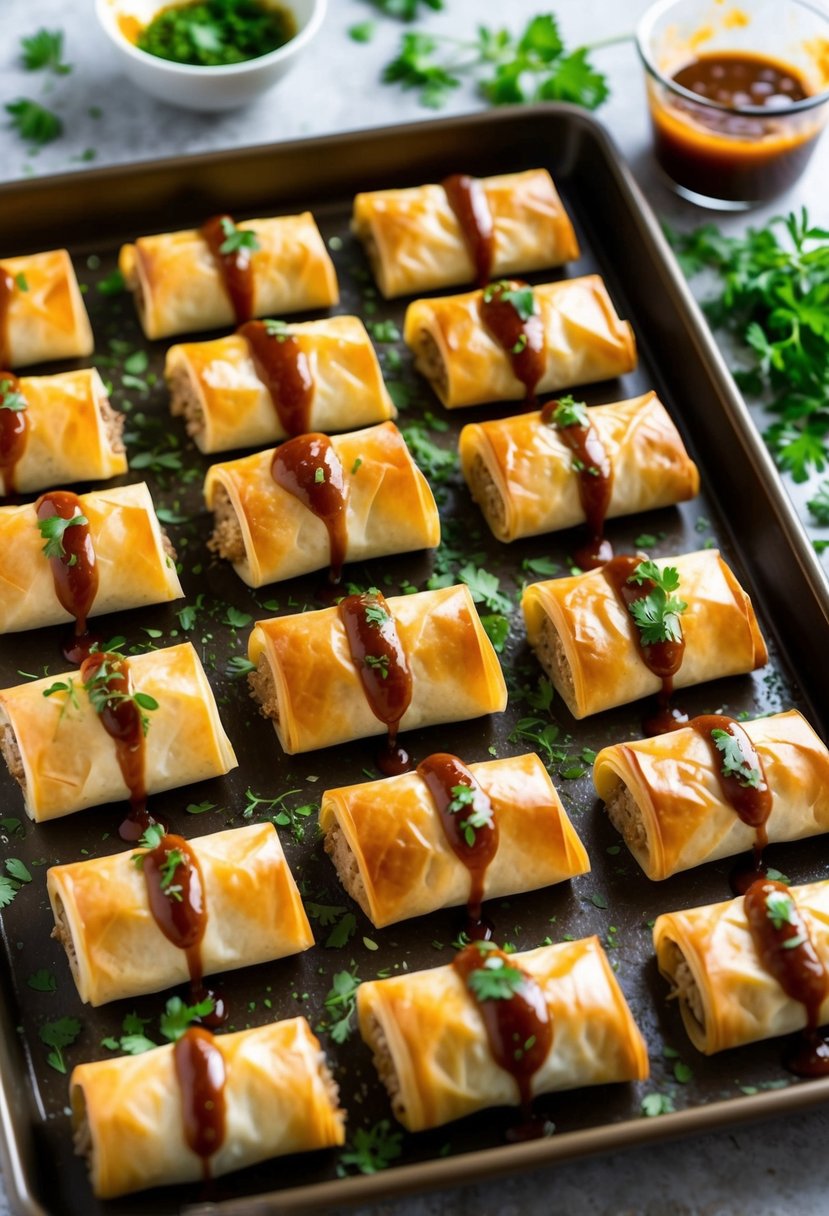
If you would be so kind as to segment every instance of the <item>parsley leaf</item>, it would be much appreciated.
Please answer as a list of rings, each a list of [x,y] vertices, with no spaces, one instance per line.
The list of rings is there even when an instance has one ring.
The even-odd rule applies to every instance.
[[[213,1012],[215,1003],[212,997],[207,997],[193,1005],[186,1005],[177,995],[168,999],[165,1010],[160,1019],[160,1030],[162,1035],[171,1042],[177,1041],[186,1031],[190,1023]]]
[[[505,615],[497,613],[481,615],[481,623],[495,650],[499,654],[503,652],[508,638],[510,625],[509,619]]]
[[[495,613],[508,614],[512,612],[513,604],[510,597],[499,591],[500,579],[483,568],[476,567],[473,563],[468,562],[458,572],[458,578],[468,586],[473,599],[476,603],[483,603]]]
[[[750,765],[743,754],[740,738],[735,736],[729,731],[715,728],[711,733],[711,737],[722,756],[722,772],[724,776],[734,776],[742,787],[755,789],[759,788],[762,778],[761,770]]]
[[[821,526],[829,526],[829,479],[825,479],[821,484],[813,497],[806,504],[809,511],[817,524]]]
[[[772,922],[774,929],[779,930],[786,925],[797,925],[795,906],[792,897],[783,892],[773,890],[767,894],[765,900],[768,919]]]
[[[385,67],[382,76],[383,83],[396,83],[405,89],[420,89],[420,102],[425,108],[439,109],[445,105],[451,91],[461,85],[461,78],[446,67],[431,60],[439,44],[435,38],[421,33],[406,33],[402,37],[398,56]]]
[[[454,815],[469,811],[464,818],[459,820],[459,826],[468,847],[472,848],[476,840],[476,832],[482,828],[494,828],[494,813],[489,799],[479,787],[460,784],[451,788],[452,798],[447,806],[447,812]]]
[[[14,899],[20,888],[19,884],[6,876],[0,875],[0,909],[8,906]]]
[[[519,969],[508,964],[499,956],[495,955],[486,958],[481,967],[470,972],[467,977],[467,985],[478,1002],[509,999],[515,994],[525,981],[525,976]]]
[[[31,99],[21,98],[5,104],[5,110],[11,117],[11,126],[25,140],[36,146],[42,146],[57,139],[62,133],[63,125],[59,117],[51,111]]]
[[[55,975],[47,969],[43,968],[38,970],[28,977],[27,982],[27,986],[36,991],[50,993],[56,991],[57,983]]]
[[[373,1174],[385,1168],[402,1154],[402,1131],[392,1131],[390,1121],[384,1118],[369,1129],[358,1128],[354,1134],[351,1148],[341,1154],[340,1159],[343,1165],[354,1165],[362,1174]]]
[[[564,428],[572,426],[589,427],[589,414],[585,403],[575,401],[572,395],[559,398],[551,420],[556,428]]]
[[[14,387],[14,382],[8,378],[0,380],[0,409],[6,409],[13,412],[19,412],[27,409],[27,401],[21,392]]]
[[[647,581],[652,582],[652,589],[645,595],[629,604],[629,610],[640,632],[641,644],[646,646],[664,642],[678,642],[682,640],[682,632],[679,615],[687,609],[687,603],[670,595],[679,588],[679,574],[675,567],[659,568],[653,561],[645,560],[640,563],[627,582],[641,584]]]
[[[335,1018],[327,1027],[332,1039],[337,1043],[341,1044],[346,1041],[354,1028],[354,1018],[356,1010],[356,995],[361,981],[356,972],[356,964],[352,963],[350,971],[342,971],[332,976],[332,986],[324,1002],[325,1007]]]
[[[64,543],[64,536],[68,528],[74,526],[88,525],[88,519],[80,513],[68,519],[63,518],[58,514],[39,520],[37,525],[42,537],[46,542],[41,551],[49,558],[64,558],[66,554]]]
[[[5,867],[7,872],[10,877],[19,883],[24,884],[28,883],[32,881],[32,874],[23,862],[17,858],[7,858],[5,862]]]
[[[81,1023],[76,1019],[69,1017],[64,1017],[58,1020],[44,1023],[39,1030],[39,1036],[42,1042],[53,1049],[47,1056],[47,1063],[54,1069],[64,1075],[67,1071],[66,1063],[63,1056],[63,1048],[70,1046],[76,1041],[81,1031]]]
[[[423,4],[435,11],[443,10],[443,0],[371,0],[375,8],[387,15],[409,22],[415,20],[419,15],[419,5]]]
[[[243,230],[239,229],[230,217],[223,217],[220,221],[220,225],[225,238],[219,248],[219,253],[226,256],[236,254],[242,251],[253,252],[262,248],[255,231],[249,229]]]
[[[21,38],[23,67],[28,71],[47,69],[58,75],[65,75],[72,71],[71,66],[61,62],[63,46],[63,32],[59,30],[51,31],[42,28],[33,35]]]
[[[505,279],[485,287],[483,294],[483,299],[486,304],[494,301],[510,304],[521,321],[525,322],[537,313],[537,306],[533,289],[528,286],[515,286]]]

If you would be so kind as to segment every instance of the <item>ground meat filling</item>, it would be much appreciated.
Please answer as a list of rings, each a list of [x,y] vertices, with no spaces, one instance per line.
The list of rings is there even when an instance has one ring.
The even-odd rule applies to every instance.
[[[163,550],[167,558],[174,562],[177,560],[177,554],[172,542],[162,526],[160,530]]]
[[[635,852],[648,852],[647,834],[640,810],[630,790],[621,780],[617,779],[616,785],[606,803],[606,810],[613,825],[621,834],[629,848]]]
[[[119,454],[125,452],[125,446],[123,442],[123,432],[126,419],[125,415],[113,408],[108,396],[102,396],[97,401],[98,410],[104,426],[104,432],[108,446],[113,453]]]
[[[536,656],[553,684],[562,694],[567,701],[575,700],[575,692],[573,676],[560,636],[549,618],[545,618],[542,625],[539,638],[535,648]]]
[[[705,1033],[705,1016],[701,993],[691,970],[679,946],[674,941],[668,941],[668,956],[663,965],[663,970],[667,970],[672,979],[672,990],[670,995],[677,998],[698,1024],[701,1032]]]
[[[243,536],[239,520],[226,488],[222,485],[216,485],[212,505],[215,521],[214,530],[207,547],[224,559],[234,563],[244,561],[246,554]]]
[[[370,910],[367,901],[365,887],[356,857],[338,823],[334,820],[325,835],[324,846],[336,869],[341,883],[347,894],[358,902],[364,912],[370,917]]]
[[[260,714],[278,724],[280,717],[280,708],[275,684],[270,666],[264,653],[260,657],[256,670],[248,674],[248,679],[251,695],[260,705]]]
[[[10,723],[3,723],[0,727],[0,750],[11,775],[25,792],[26,786],[25,773],[18,741],[13,728]]]
[[[448,372],[440,350],[432,334],[425,330],[421,330],[416,338],[415,347],[415,363],[417,370],[427,378],[441,395],[447,395],[449,384]]]
[[[205,419],[201,401],[195,384],[184,361],[179,361],[174,364],[167,378],[168,387],[170,392],[170,408],[172,416],[184,416],[187,433],[191,437],[196,437],[205,430]]]
[[[340,1097],[339,1088],[328,1066],[324,1052],[320,1051],[317,1057],[318,1074],[326,1090],[332,1109],[341,1124],[345,1121],[346,1113],[339,1105]]]
[[[386,1088],[395,1117],[402,1122],[406,1117],[406,1107],[400,1091],[400,1082],[384,1031],[374,1014],[370,1014],[367,1021],[366,1036],[371,1047],[373,1056],[373,1062],[381,1081]]]
[[[75,944],[66,916],[65,908],[60,896],[56,896],[55,907],[55,925],[50,936],[61,944],[65,949],[72,974],[77,982],[78,976],[78,965]]]
[[[480,454],[475,455],[470,471],[469,478],[472,496],[481,508],[493,533],[500,539],[506,539],[506,505],[488,466]]]

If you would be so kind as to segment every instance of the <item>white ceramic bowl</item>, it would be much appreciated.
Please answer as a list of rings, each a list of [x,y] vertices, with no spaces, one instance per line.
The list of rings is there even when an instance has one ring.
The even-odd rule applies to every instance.
[[[103,29],[108,36],[126,74],[139,87],[161,100],[189,109],[213,111],[235,108],[249,103],[284,76],[291,68],[321,27],[328,0],[280,0],[281,5],[293,13],[297,28],[297,34],[283,46],[263,56],[237,64],[218,66],[186,65],[163,59],[140,50],[125,34],[122,26],[137,23],[144,28],[162,8],[169,6],[171,0],[96,0],[96,14]]]

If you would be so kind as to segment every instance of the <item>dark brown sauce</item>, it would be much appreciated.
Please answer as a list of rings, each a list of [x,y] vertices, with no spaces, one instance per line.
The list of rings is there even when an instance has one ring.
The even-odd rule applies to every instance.
[[[716,714],[695,717],[687,724],[708,742],[724,801],[730,805],[742,822],[755,829],[754,858],[755,871],[758,870],[762,853],[768,843],[766,824],[772,809],[772,795],[767,782],[762,759],[742,725],[729,716]],[[745,784],[732,773],[723,772],[723,755],[712,736],[714,730],[722,730],[737,739],[745,765],[759,773],[759,780],[756,786]]]
[[[15,279],[4,267],[0,266],[0,364],[10,362],[9,321],[9,313],[11,302],[15,289]]]
[[[729,872],[729,885],[734,895],[745,895],[753,883],[766,877],[768,867],[763,859],[758,857],[753,850],[750,855],[742,858],[736,862]]]
[[[564,426],[555,423],[554,416],[560,402],[553,399],[542,408],[541,422],[555,427],[562,441],[573,454],[578,480],[580,501],[586,517],[587,541],[573,552],[574,560],[581,569],[587,570],[596,568],[612,559],[613,551],[609,541],[604,538],[604,528],[613,488],[613,467],[597,429],[590,420],[586,425],[575,424]]]
[[[309,361],[296,336],[270,327],[264,322],[250,321],[238,330],[247,343],[257,376],[266,388],[280,423],[287,435],[296,436],[308,432],[314,391],[314,384]]]
[[[357,668],[365,695],[373,714],[387,726],[387,746],[377,759],[378,767],[387,775],[397,775],[410,769],[411,761],[408,755],[397,743],[399,724],[410,704],[412,695],[412,678],[407,658],[384,596],[380,592],[346,596],[337,607],[345,629],[352,660]],[[372,613],[376,616],[382,613],[382,620],[370,620]]]
[[[203,974],[201,947],[207,923],[203,877],[198,859],[188,842],[181,836],[166,833],[157,846],[144,854],[142,865],[151,913],[158,927],[167,939],[186,954],[191,981],[194,989],[201,985]],[[182,856],[166,888],[162,885],[165,863],[175,850]]]
[[[253,314],[254,296],[254,286],[251,262],[251,251],[249,247],[242,246],[232,252],[222,253],[221,248],[228,238],[223,228],[223,221],[229,221],[233,224],[232,216],[221,214],[209,218],[201,227],[199,231],[209,248],[220,274],[232,306],[236,322],[240,324],[250,319]]]
[[[326,526],[329,538],[329,579],[331,583],[339,583],[346,554],[348,540],[347,527],[347,511],[349,490],[342,464],[329,438],[318,432],[292,438],[277,449],[272,460],[271,473],[275,483],[294,496]]]
[[[492,1055],[497,1065],[509,1073],[516,1081],[524,1114],[528,1117],[532,1098],[532,1078],[547,1058],[553,1042],[553,1025],[542,990],[535,979],[523,971],[524,981],[512,995],[505,999],[478,1000],[469,982],[470,973],[484,968],[488,959],[500,958],[507,967],[521,970],[514,960],[497,948],[482,949],[473,942],[464,948],[454,959],[452,965],[460,976],[483,1018]]]
[[[444,752],[427,756],[417,767],[418,774],[425,783],[438,813],[447,840],[455,854],[470,873],[470,889],[467,904],[468,915],[473,922],[480,923],[486,871],[498,850],[499,830],[491,803],[471,772],[458,757]],[[471,789],[474,793],[475,803],[488,812],[489,824],[470,829],[471,844],[463,825],[474,808],[470,802],[450,811],[455,798],[454,789],[461,786]]]
[[[62,555],[49,558],[56,596],[61,606],[75,619],[74,642],[83,647],[87,638],[86,625],[98,588],[98,574],[96,554],[88,522],[67,527],[63,533],[62,542],[64,551]],[[38,522],[57,516],[66,520],[83,515],[83,508],[78,496],[69,491],[56,490],[41,495],[34,504]],[[69,661],[76,661],[68,655]]]
[[[490,281],[494,254],[494,223],[485,190],[480,180],[465,174],[454,174],[444,179],[442,185],[451,208],[459,224],[465,244],[475,267],[477,285],[483,287]]]
[[[174,1061],[177,1080],[181,1096],[184,1133],[189,1148],[201,1159],[204,1179],[211,1177],[210,1160],[222,1147],[226,1132],[226,1068],[223,1055],[210,1032],[200,1027],[190,1027],[174,1044]]]
[[[497,283],[486,289],[480,299],[480,311],[482,322],[492,337],[508,355],[515,376],[525,387],[525,400],[532,402],[545,369],[545,339],[543,323],[537,310],[524,321],[513,302],[504,296],[511,291],[529,290],[527,284],[517,280]]]
[[[2,403],[11,394],[22,394],[19,381],[12,373],[0,370],[0,470],[4,483],[4,495],[14,494],[16,490],[15,479],[16,467],[25,452],[29,431],[29,423],[28,408],[19,409],[3,408]],[[0,272],[1,285],[4,272]],[[0,285],[0,301],[2,298],[2,289]]]
[[[829,992],[829,976],[811,938],[808,925],[797,907],[791,890],[782,883],[765,878],[752,883],[744,897],[744,908],[752,940],[765,970],[774,977],[788,997],[804,1006],[807,1022],[804,1033],[798,1037],[793,1050],[786,1055],[785,1065],[798,1075],[809,1076],[829,1075],[829,1047],[817,1033],[821,1008]],[[775,926],[766,903],[767,895],[778,893],[793,901],[788,920],[781,921],[779,929]],[[798,942],[792,948],[786,944],[790,941]]]

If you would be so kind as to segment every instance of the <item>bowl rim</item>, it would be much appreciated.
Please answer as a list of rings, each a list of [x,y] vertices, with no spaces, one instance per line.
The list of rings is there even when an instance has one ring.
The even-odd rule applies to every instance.
[[[645,69],[673,94],[692,102],[701,108],[727,114],[768,119],[799,114],[819,107],[829,101],[829,87],[783,107],[770,107],[762,105],[733,106],[707,98],[679,84],[660,69],[650,54],[653,28],[657,20],[685,0],[657,0],[645,12],[636,26],[634,38],[638,53]],[[815,0],[788,0],[793,4],[815,14],[826,23],[829,39],[829,10]]]
[[[95,0],[95,12],[100,26],[114,44],[135,62],[146,67],[151,66],[163,73],[190,78],[205,78],[209,75],[225,79],[253,74],[262,69],[281,62],[300,52],[317,33],[326,14],[328,0],[310,0],[313,6],[308,21],[294,36],[281,46],[263,55],[234,64],[213,65],[186,64],[154,55],[137,47],[120,30],[117,23],[117,0]],[[159,9],[177,1],[159,2]],[[291,0],[284,0],[285,6],[291,8]],[[190,0],[181,0],[182,5]]]

